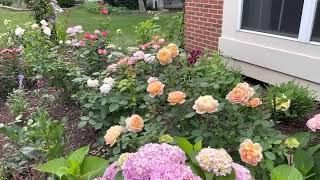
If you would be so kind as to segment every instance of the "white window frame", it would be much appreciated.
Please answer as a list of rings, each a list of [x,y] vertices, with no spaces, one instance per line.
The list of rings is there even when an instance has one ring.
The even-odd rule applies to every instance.
[[[316,45],[320,45],[320,42],[311,41],[313,29],[314,19],[315,21],[315,16],[317,8],[317,4],[318,0],[304,0],[304,4],[303,7],[301,20],[298,38],[294,38],[270,33],[260,32],[252,30],[241,29],[242,18],[243,10],[243,4],[244,0],[238,0],[238,14],[237,25],[236,29],[241,32],[252,33],[260,35],[268,36],[276,38],[284,39],[289,40],[296,41],[304,43],[308,43]]]

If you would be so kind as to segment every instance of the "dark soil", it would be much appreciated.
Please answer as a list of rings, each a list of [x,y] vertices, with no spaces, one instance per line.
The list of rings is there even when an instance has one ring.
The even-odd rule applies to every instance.
[[[46,93],[52,95],[57,98],[50,104],[46,105],[48,111],[51,117],[56,120],[60,120],[66,116],[68,120],[65,126],[65,133],[66,137],[65,146],[65,152],[69,152],[83,146],[96,143],[98,138],[97,134],[95,130],[89,126],[79,129],[78,126],[81,114],[80,108],[75,104],[69,102],[65,102],[61,97],[63,97],[63,93],[61,91],[53,89],[49,89]],[[24,116],[26,117],[36,111],[37,107],[39,106],[41,94],[45,93],[40,89],[34,89],[36,90],[31,90],[28,94],[29,103],[31,108],[28,111]],[[7,124],[14,121],[14,117],[12,116],[8,107],[5,103],[4,100],[0,100],[0,123]],[[6,143],[6,139],[0,135],[0,146],[1,148]],[[2,157],[2,152],[0,147],[0,158]]]
[[[297,120],[281,122],[282,123],[277,124],[277,128],[282,132],[286,134],[293,134],[299,132],[308,131],[308,129],[306,125],[307,121],[315,116],[315,115],[320,114],[320,101],[319,103],[318,101],[317,106],[315,111],[304,118],[302,119],[297,119]]]

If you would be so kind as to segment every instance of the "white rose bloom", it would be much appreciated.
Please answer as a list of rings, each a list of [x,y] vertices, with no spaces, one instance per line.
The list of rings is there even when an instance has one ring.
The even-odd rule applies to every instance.
[[[60,39],[59,44],[63,44],[63,40],[61,40]]]
[[[45,20],[41,20],[40,23],[42,26],[48,26],[48,24]]]
[[[112,88],[114,86],[115,82],[115,81],[112,77],[109,77],[105,78],[103,82],[106,84],[109,84]]]
[[[112,91],[112,86],[108,84],[103,84],[100,88],[100,90],[101,94],[105,95],[109,93],[110,93],[111,89]]]
[[[89,78],[87,81],[87,86],[93,88],[100,86],[99,85],[99,81],[97,80],[93,80]]]
[[[47,36],[51,36],[51,29],[49,27],[45,26],[41,27],[43,28],[43,33],[47,35]]]
[[[83,29],[83,27],[78,25],[79,26],[75,26],[74,29],[77,33],[81,33],[84,32]]]
[[[148,84],[149,84],[153,82],[158,81],[158,78],[154,77],[151,77],[147,80]]]
[[[144,57],[144,61],[147,63],[152,63],[156,61],[156,57],[154,55],[150,54],[145,54]]]
[[[32,30],[37,30],[35,29],[39,28],[39,25],[35,23],[33,25],[32,23],[32,27],[31,25]]]
[[[96,34],[100,34],[101,31],[99,30],[95,30],[94,33]]]
[[[24,34],[25,31],[26,30],[19,27],[18,26],[15,30],[15,36],[16,34],[19,38],[20,37]]]

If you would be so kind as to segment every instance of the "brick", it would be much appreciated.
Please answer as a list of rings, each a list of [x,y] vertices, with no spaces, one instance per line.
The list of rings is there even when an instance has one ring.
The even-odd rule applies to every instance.
[[[209,49],[209,51],[218,51],[218,40],[221,35],[222,31],[223,7],[223,0],[185,0],[185,46],[187,50],[200,49],[202,50]]]

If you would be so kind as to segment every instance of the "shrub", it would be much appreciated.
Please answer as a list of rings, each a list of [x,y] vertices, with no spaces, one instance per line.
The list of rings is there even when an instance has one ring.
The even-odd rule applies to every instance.
[[[168,24],[166,28],[167,32],[166,33],[166,38],[168,41],[173,42],[180,46],[183,46],[184,40],[184,14],[180,12],[178,13],[170,19]]]
[[[267,95],[269,108],[272,109],[274,108],[273,101],[274,95],[276,98],[276,106],[278,106],[276,113],[278,120],[283,121],[290,121],[303,118],[314,110],[316,105],[315,100],[315,96],[314,92],[303,86],[292,81],[278,85],[269,87],[267,90]],[[282,105],[286,106],[287,103],[287,107],[282,107],[282,110],[280,106]]]
[[[156,22],[158,17],[155,16],[154,18],[150,19],[140,23],[136,26],[136,32],[138,35],[138,40],[140,43],[144,43],[152,40],[152,37],[156,35],[160,32],[160,28],[162,28]]]
[[[88,12],[95,14],[100,14],[101,6],[99,3],[95,2],[86,2],[82,4],[81,7],[82,8],[86,9]]]
[[[1,3],[6,6],[10,6],[16,1],[12,0],[2,0]]]

